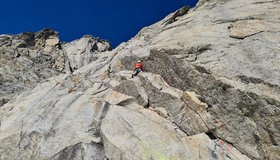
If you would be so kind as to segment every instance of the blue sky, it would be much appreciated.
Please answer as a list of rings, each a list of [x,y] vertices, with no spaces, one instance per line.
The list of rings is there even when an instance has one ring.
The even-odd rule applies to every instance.
[[[43,0],[3,0],[1,3],[0,16],[0,34],[15,34],[27,31],[35,32],[45,28],[52,28],[60,33],[60,39],[63,41],[71,41],[81,37],[86,34],[90,34],[101,39],[108,39],[113,45],[115,47],[120,43],[128,40],[132,37],[142,28],[152,24],[162,19],[168,14],[185,5],[194,6],[197,0]]]

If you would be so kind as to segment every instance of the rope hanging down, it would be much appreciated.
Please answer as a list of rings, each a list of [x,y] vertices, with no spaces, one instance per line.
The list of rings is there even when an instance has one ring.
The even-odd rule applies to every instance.
[[[204,124],[207,128],[214,136],[218,141],[215,141],[216,144],[222,148],[223,152],[227,155],[228,155],[225,148],[220,144],[223,144],[225,143],[224,140],[220,139],[209,126],[206,121],[205,121],[201,115],[197,110],[197,109],[198,108],[194,109],[188,105],[187,101],[182,97],[181,98],[186,105],[198,115]],[[239,158],[233,153],[229,150],[227,151],[234,156],[237,160],[239,160]]]

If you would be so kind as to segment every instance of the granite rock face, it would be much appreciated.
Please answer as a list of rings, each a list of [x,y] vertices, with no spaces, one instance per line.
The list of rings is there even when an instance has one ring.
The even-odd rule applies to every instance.
[[[0,69],[0,106],[1,106],[14,96],[24,90],[33,88],[40,82],[48,78],[67,72],[73,71],[94,60],[95,54],[109,50],[110,50],[110,44],[109,42],[88,36],[72,42],[61,45],[59,38],[58,33],[50,29],[45,29],[36,33],[28,32],[17,35],[0,35],[0,62],[1,60]],[[86,54],[85,54],[81,51],[86,51]],[[76,48],[76,50],[72,50],[72,48]]]
[[[74,53],[80,53],[87,56],[89,51],[80,49],[81,45],[93,47],[98,45],[90,45],[82,39],[61,46],[65,52],[72,53],[68,58],[69,66],[75,66],[77,70],[51,78],[39,83],[34,89],[25,91],[14,97],[0,109],[0,159],[108,159],[112,160],[143,159],[170,159],[174,160],[197,159],[207,160],[212,159],[232,160],[263,159],[275,160],[280,159],[280,83],[279,46],[280,2],[276,0],[212,0],[200,2],[186,14],[175,18],[171,23],[162,25],[174,14],[168,15],[165,19],[148,27],[143,28],[135,37],[111,51],[102,52],[111,48],[102,45],[90,63],[87,58],[81,58]],[[143,63],[144,71],[134,78],[131,78],[133,63],[140,59]],[[49,44],[56,43],[53,37]]]
[[[71,68],[75,70],[96,60],[99,53],[107,51],[112,50],[111,46],[109,42],[104,40],[100,40],[99,38],[95,38],[91,36],[84,36],[83,38],[73,41],[69,43],[64,44],[63,47],[65,51],[67,54]]]

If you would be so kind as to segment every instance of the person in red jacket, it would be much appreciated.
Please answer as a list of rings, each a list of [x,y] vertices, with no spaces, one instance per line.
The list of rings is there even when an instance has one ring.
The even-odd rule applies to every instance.
[[[140,73],[142,70],[143,72],[143,66],[140,60],[138,60],[138,63],[134,64],[133,70],[134,69],[132,76],[132,78],[135,76],[137,76],[139,72]]]

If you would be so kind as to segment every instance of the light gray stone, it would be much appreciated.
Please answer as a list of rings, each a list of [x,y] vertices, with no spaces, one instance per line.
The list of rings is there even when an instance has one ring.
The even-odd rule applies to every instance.
[[[14,97],[0,109],[0,159],[72,159],[82,159],[107,158],[111,160],[118,159],[274,159],[280,159],[279,150],[280,137],[279,118],[280,109],[279,31],[279,1],[263,0],[213,0],[205,1],[201,0],[195,8],[190,10],[187,14],[177,17],[175,22],[165,25],[161,25],[174,14],[171,14],[161,21],[142,29],[135,37],[111,51],[88,53],[90,47],[95,47],[100,51],[104,51],[108,43],[99,42],[88,36],[63,46],[66,51],[61,55],[67,55],[70,65],[78,68],[74,72],[51,78],[39,83],[36,88],[28,90]],[[7,46],[13,46],[12,37],[4,35],[0,42],[3,46],[1,51],[3,66],[9,62],[16,54],[13,49]],[[36,42],[36,36],[30,33],[26,33],[23,37],[28,49],[37,46],[44,46],[43,40]],[[131,78],[133,63],[140,59],[143,63],[144,71],[134,78]],[[32,62],[21,57],[20,61],[32,67]],[[48,60],[55,52],[49,55],[42,52],[41,56]],[[87,62],[86,57],[96,56],[93,63]],[[3,75],[8,76],[7,69],[0,68]],[[97,45],[88,45],[90,41],[97,42]],[[37,80],[39,76],[32,74],[32,79]],[[7,83],[12,84],[15,78],[11,78]],[[34,54],[27,49],[24,54]],[[40,33],[40,38],[47,34]],[[87,56],[78,57],[82,53]]]
[[[1,62],[0,67],[0,75],[1,79],[0,88],[0,99],[2,99],[0,105],[1,106],[14,96],[22,91],[35,87],[40,82],[46,79],[60,74],[72,72],[77,69],[97,59],[96,54],[110,50],[111,50],[111,46],[109,42],[88,36],[72,42],[62,45],[65,49],[63,51],[59,40],[58,33],[50,29],[45,29],[35,33],[27,32],[17,35],[10,36],[6,35],[1,36],[0,43],[0,58]],[[67,53],[64,53],[66,49]]]

